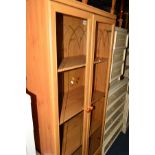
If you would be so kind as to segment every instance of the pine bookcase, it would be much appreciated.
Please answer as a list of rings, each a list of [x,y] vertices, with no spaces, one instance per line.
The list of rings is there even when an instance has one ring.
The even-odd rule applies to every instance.
[[[27,13],[26,20],[27,20],[26,25],[27,30],[26,35],[26,46],[27,50],[26,55],[26,81],[27,89],[33,97],[32,102],[35,139],[36,147],[38,151],[42,155],[94,155],[101,154],[105,120],[105,112],[108,92],[108,88],[111,60],[115,23],[116,18],[114,15],[74,0],[26,0],[26,7]]]

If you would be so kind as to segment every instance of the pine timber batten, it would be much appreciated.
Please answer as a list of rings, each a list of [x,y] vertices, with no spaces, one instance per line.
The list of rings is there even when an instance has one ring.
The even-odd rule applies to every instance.
[[[50,0],[53,1],[58,2],[63,4],[71,6],[77,8],[81,10],[87,11],[94,14],[98,15],[105,16],[108,18],[115,20],[116,20],[116,16],[111,14],[110,13],[103,10],[101,10],[92,6],[88,5],[84,3],[78,2],[80,1],[70,0]]]
[[[112,0],[111,12],[110,10],[111,14],[114,14],[115,10],[115,8],[116,0]]]
[[[107,71],[107,77],[106,84],[105,99],[104,101],[105,105],[103,111],[103,121],[102,130],[102,134],[103,136],[104,134],[105,129],[105,125],[106,111],[107,106],[108,94],[108,88],[109,90],[108,86],[109,88],[110,74],[111,67],[112,57],[112,48],[114,47],[112,47],[114,40],[114,33],[112,33],[111,36],[110,46],[109,53],[109,57]],[[114,32],[115,24],[115,20],[112,25],[112,32]],[[102,135],[101,139],[101,144],[102,144],[104,139]]]
[[[59,155],[60,153],[60,148],[59,150],[60,142],[59,125],[59,117],[58,110],[59,112],[58,103],[58,97],[57,99],[58,94],[57,79],[58,79],[57,70],[57,57],[56,53],[57,49],[56,42],[56,24],[55,26],[56,20],[56,15],[53,9],[51,12],[51,9],[49,5],[48,4],[48,9],[49,27],[49,42],[50,40],[49,46],[50,48],[49,53],[49,57],[50,57],[52,61],[50,61],[50,69],[51,75],[50,73],[51,85],[51,90],[52,92],[50,98],[51,96],[52,105],[53,121],[53,128],[55,128],[54,137],[54,141],[55,141],[53,145],[54,145],[54,153]]]
[[[88,2],[88,0],[82,0],[83,3],[87,4]]]
[[[82,154],[85,155],[83,154],[88,154],[88,143],[89,131],[88,133],[89,129],[90,119],[90,114],[86,115],[88,114],[84,110],[83,125],[84,126],[83,137],[82,142],[83,140],[83,145]],[[91,66],[90,68],[92,61],[91,63],[90,58],[92,53],[89,51],[92,51],[91,46],[91,40],[87,39],[86,46],[87,48],[86,53],[87,57],[86,58],[86,66],[87,66],[86,68],[85,77],[89,77],[90,70]],[[85,109],[87,109],[87,108],[91,102],[91,97],[89,93],[90,93],[90,83],[86,82],[85,85],[85,90],[84,95],[86,96],[87,94],[87,97],[84,98],[84,109]],[[88,21],[87,26],[88,26],[87,30],[87,34],[88,34],[87,38],[92,38],[92,33],[90,33],[92,30],[93,24],[92,26],[93,18],[94,15],[92,14],[90,19],[88,19]]]
[[[93,13],[91,23],[92,24],[90,32],[91,32],[91,39],[92,37],[90,44],[90,58],[89,62],[90,60],[89,73],[89,82],[88,86],[89,86],[88,92],[88,96],[92,96],[92,89],[93,73],[93,68],[94,56],[95,42],[95,38],[96,26],[95,17]],[[88,114],[87,120],[86,124],[87,122],[87,129],[85,130],[87,137],[86,146],[87,150],[85,152],[87,155],[89,151],[88,152],[89,144],[89,129],[91,125],[90,121],[91,117],[91,116],[92,115]],[[91,106],[91,99],[89,99],[88,106]],[[85,108],[87,108],[86,106]]]

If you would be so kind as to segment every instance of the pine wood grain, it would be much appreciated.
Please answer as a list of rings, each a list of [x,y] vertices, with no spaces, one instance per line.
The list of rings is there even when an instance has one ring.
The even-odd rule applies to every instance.
[[[94,90],[92,96],[93,94],[92,99],[92,103],[94,103],[103,98],[104,96],[105,98],[105,93],[97,90]]]
[[[41,0],[43,1],[38,0],[32,1],[34,0],[27,0],[26,3],[26,80],[26,86],[28,90],[36,96],[37,118],[39,126],[38,128],[40,141],[37,143],[37,148],[41,154],[59,154],[59,134],[58,125],[59,125],[57,117],[58,115],[58,108],[56,104],[58,100],[54,97],[57,96],[57,89],[55,80],[56,78],[55,69],[51,69],[55,64],[55,59],[54,55],[50,55],[50,49],[52,41],[50,37],[51,32],[50,21],[51,23],[51,16],[49,13],[49,0]],[[51,65],[51,59],[53,60],[52,63],[54,65]],[[55,87],[55,91],[53,91],[53,87]],[[38,124],[35,121],[34,125]],[[40,147],[39,145],[38,143],[40,143]]]
[[[79,87],[81,88],[78,88],[72,91],[65,94],[64,94],[61,113],[60,118],[60,124],[61,124],[68,120],[83,110],[84,102],[84,87]]]
[[[107,60],[109,59],[105,58],[96,57],[94,61],[94,64],[103,63],[109,61]]]
[[[65,123],[64,124],[63,136],[62,151],[62,155],[70,155],[76,151],[82,144],[83,128],[83,113],[81,113],[71,119]],[[80,150],[79,151],[80,153]]]
[[[92,155],[97,151],[101,144],[101,133],[102,127],[99,128],[91,135],[90,140],[89,155]]]
[[[116,20],[116,16],[115,15],[111,15],[111,14],[107,12],[91,6],[74,0],[54,0],[55,2],[59,2],[67,5],[72,6],[81,10],[87,11],[91,13],[95,13],[94,14],[103,16],[103,20],[105,16],[107,18],[108,18],[114,21]]]
[[[96,130],[100,127],[102,126],[102,121],[103,111],[104,103],[104,99],[102,96],[102,98],[94,103],[93,102],[94,109],[91,114],[91,120],[90,125],[91,123],[90,130],[90,137],[95,131]]]
[[[58,72],[61,72],[69,70],[78,68],[83,67],[86,65],[86,57],[84,56],[75,56],[71,57],[67,57],[63,59],[58,69]]]

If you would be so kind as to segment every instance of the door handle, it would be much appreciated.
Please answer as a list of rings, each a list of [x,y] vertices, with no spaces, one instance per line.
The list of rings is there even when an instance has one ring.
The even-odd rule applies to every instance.
[[[87,111],[88,113],[92,111],[95,107],[96,106],[92,105],[90,106],[86,109],[86,113]]]

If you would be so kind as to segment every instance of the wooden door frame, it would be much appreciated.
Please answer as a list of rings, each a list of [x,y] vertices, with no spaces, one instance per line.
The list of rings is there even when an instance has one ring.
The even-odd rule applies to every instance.
[[[56,13],[60,13],[73,16],[76,17],[82,18],[86,20],[87,20],[87,35],[86,52],[86,62],[85,73],[85,77],[89,77],[89,72],[90,60],[89,62],[90,46],[91,31],[92,23],[92,14],[88,12],[81,10],[80,10],[76,8],[52,1],[50,3],[50,12],[51,18],[49,19],[51,22],[50,26],[51,28],[49,31],[51,35],[50,41],[51,39],[52,43],[51,41],[50,52],[50,56],[52,61],[50,65],[51,67],[51,71],[50,69],[51,75],[51,88],[53,93],[52,95],[52,99],[54,104],[52,105],[54,121],[55,123],[55,143],[54,141],[55,154],[60,155],[60,143],[59,126],[59,122],[58,103],[58,78],[57,73],[58,75],[57,68],[57,52],[56,33]],[[84,110],[83,127],[83,131],[82,150],[82,154],[85,155],[88,149],[87,146],[87,135],[89,120],[85,111],[85,108],[86,110],[88,106],[89,98],[88,92],[89,88],[88,80],[85,80],[85,86],[84,97],[85,95],[84,102]]]
[[[91,97],[89,99],[89,106],[91,106],[92,91],[93,79],[93,70],[94,66],[93,61],[94,63],[95,44],[96,26],[97,21],[98,22],[111,25],[112,30],[111,33],[110,48],[109,52],[108,67],[107,72],[106,83],[105,96],[104,101],[105,105],[103,111],[103,121],[102,126],[101,141],[101,145],[103,141],[104,130],[105,126],[105,118],[107,102],[108,90],[109,86],[110,74],[111,67],[112,55],[113,44],[114,38],[115,25],[115,21],[116,20],[112,19],[98,15],[93,15],[92,25],[91,38],[91,49],[90,51],[91,55],[90,60],[89,83],[89,95],[87,96]],[[89,119],[88,132],[88,136],[89,138],[90,123],[90,116],[89,114]],[[100,146],[96,152],[96,155],[102,148],[102,146]],[[88,145],[89,143],[89,139],[88,140]],[[88,155],[88,152],[87,153]]]

